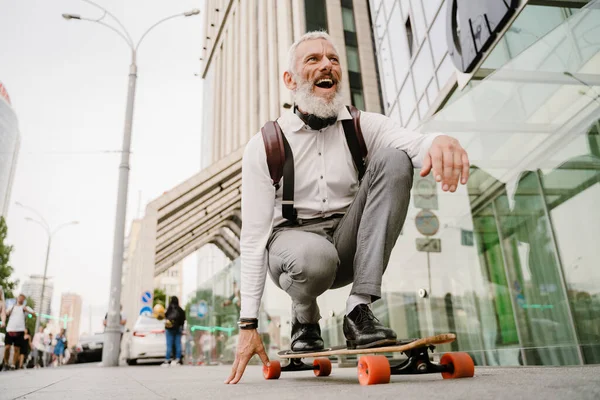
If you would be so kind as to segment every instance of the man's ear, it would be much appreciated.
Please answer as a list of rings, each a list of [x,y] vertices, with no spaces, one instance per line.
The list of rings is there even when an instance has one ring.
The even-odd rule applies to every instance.
[[[285,71],[283,75],[283,79],[284,83],[288,89],[292,91],[296,89],[297,88],[297,84],[292,75],[289,71]]]

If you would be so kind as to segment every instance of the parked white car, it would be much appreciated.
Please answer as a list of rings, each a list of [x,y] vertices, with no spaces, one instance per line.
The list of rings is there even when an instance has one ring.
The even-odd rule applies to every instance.
[[[164,360],[166,353],[165,321],[148,316],[139,316],[132,331],[127,333],[125,349],[125,358],[128,365],[136,365],[138,361],[155,361]]]

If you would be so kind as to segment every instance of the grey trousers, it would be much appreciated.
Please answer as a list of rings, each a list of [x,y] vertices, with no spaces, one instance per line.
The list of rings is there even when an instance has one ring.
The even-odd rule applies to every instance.
[[[305,220],[299,224],[275,227],[267,245],[269,273],[275,284],[292,297],[292,318],[301,323],[316,323],[321,318],[316,298],[327,290],[342,287],[352,283],[351,294],[371,295],[372,302],[380,298],[382,277],[389,261],[390,255],[404,223],[409,203],[413,177],[413,165],[405,151],[385,147],[372,156],[356,196],[344,216],[325,219]]]

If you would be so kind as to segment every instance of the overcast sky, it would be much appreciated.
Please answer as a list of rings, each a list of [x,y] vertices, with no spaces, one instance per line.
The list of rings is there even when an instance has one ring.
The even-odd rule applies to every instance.
[[[93,310],[93,330],[98,330],[108,302],[120,151],[122,143],[130,52],[125,42],[110,30],[96,23],[62,19],[61,13],[74,13],[98,19],[103,12],[79,0],[0,0],[0,80],[6,87],[18,118],[22,141],[7,220],[9,243],[14,245],[11,262],[21,283],[31,274],[43,274],[47,236],[39,226],[25,220],[32,213],[13,204],[20,202],[39,211],[52,227],[74,220],[80,221],[79,225],[68,227],[54,235],[48,273],[54,280],[53,311],[58,312],[61,293],[71,291],[82,295],[84,304],[82,331],[88,331],[90,305]],[[202,83],[199,73],[204,15],[173,19],[154,29],[144,40],[138,54],[138,79],[133,132],[127,223],[143,211],[147,203],[199,171],[201,163]],[[194,8],[203,9],[203,0],[96,0],[122,21],[136,43],[146,29],[162,18]],[[193,269],[194,259],[187,259],[185,272]],[[184,293],[194,288],[186,286]]]

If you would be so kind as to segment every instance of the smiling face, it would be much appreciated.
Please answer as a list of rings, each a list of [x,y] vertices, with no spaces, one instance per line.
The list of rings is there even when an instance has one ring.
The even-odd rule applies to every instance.
[[[313,114],[323,118],[335,116],[342,104],[340,92],[341,86],[342,72],[337,52],[332,44],[327,39],[320,38],[302,41],[296,49],[294,71],[287,71],[283,74],[286,87],[294,92],[296,103],[302,112]]]

